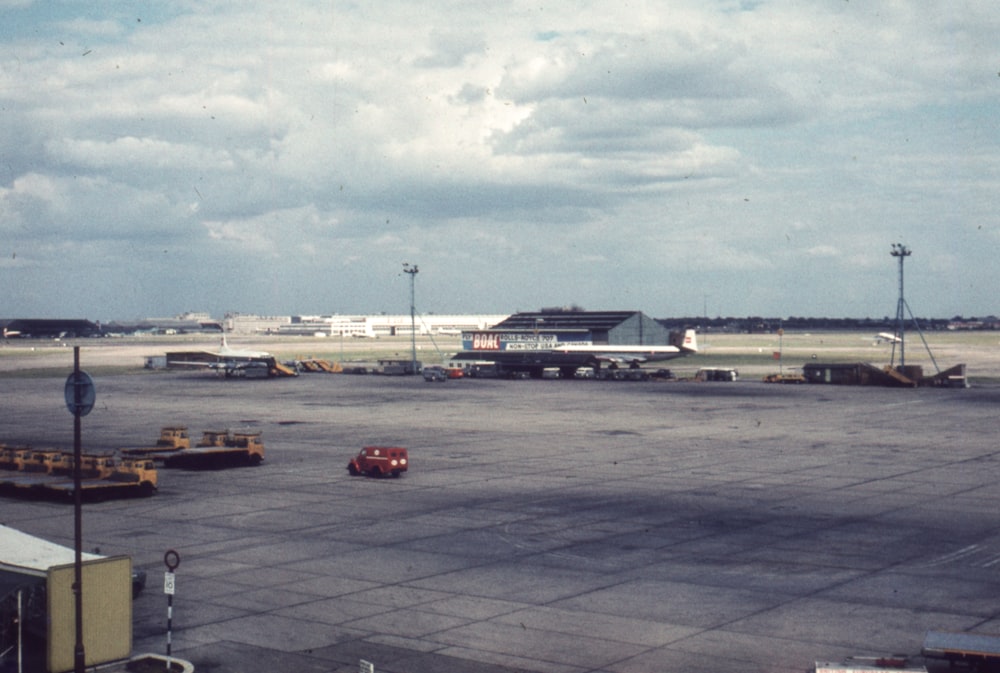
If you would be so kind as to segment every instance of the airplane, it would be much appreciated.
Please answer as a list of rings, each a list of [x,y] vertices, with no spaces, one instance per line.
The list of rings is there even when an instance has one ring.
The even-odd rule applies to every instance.
[[[878,345],[884,342],[890,343],[894,344],[902,342],[902,339],[898,336],[892,333],[885,332],[881,332],[875,336],[875,340],[873,345]]]
[[[206,367],[225,377],[263,378],[271,375],[274,371],[279,370],[286,374],[285,368],[279,368],[274,356],[268,352],[233,348],[229,346],[225,334],[221,340],[221,345],[218,351],[200,351],[195,354],[203,358],[209,356],[215,360],[194,359],[188,360],[172,360],[168,364],[178,366]],[[293,374],[294,370],[287,370]]]
[[[221,346],[218,352],[204,351],[210,354],[225,358],[256,360],[266,360],[274,357],[269,353],[262,351],[256,351],[241,349],[234,349],[229,346],[225,335],[223,335],[221,341]]]
[[[651,345],[630,345],[600,346],[557,343],[550,351],[558,353],[582,353],[591,354],[595,360],[619,363],[628,363],[636,368],[641,362],[653,362],[673,359],[698,351],[695,330],[687,330],[680,345],[655,346]]]
[[[641,363],[668,360],[698,352],[696,334],[693,329],[684,332],[671,334],[672,345],[590,345],[567,343],[557,343],[529,348],[466,351],[457,353],[451,360],[458,361],[492,362],[499,376],[526,375],[541,379],[546,368],[558,368],[564,378],[571,378],[578,368],[591,367],[598,371],[602,363],[609,362],[614,369],[621,363],[627,363],[630,368],[638,368]]]

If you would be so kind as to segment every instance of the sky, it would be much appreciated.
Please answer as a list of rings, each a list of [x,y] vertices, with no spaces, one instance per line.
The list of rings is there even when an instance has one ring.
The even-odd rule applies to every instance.
[[[905,302],[917,317],[1000,315],[1000,263],[1000,15],[993,0],[749,0],[398,2],[172,0],[154,3],[111,0],[0,0],[0,317],[120,320],[195,312],[295,315],[409,312],[411,279],[419,313],[507,313],[573,304],[589,310],[638,310],[656,316],[884,317],[896,315],[900,268],[891,245],[903,243]]]

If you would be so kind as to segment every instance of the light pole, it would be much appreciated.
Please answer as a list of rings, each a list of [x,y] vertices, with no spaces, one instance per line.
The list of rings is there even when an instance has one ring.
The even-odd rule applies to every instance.
[[[416,332],[415,325],[415,277],[419,270],[416,264],[412,265],[404,261],[402,270],[410,276],[410,304],[411,326],[411,374],[417,375],[415,337]]]
[[[784,332],[783,327],[779,327],[778,331],[779,339],[779,353],[778,357],[779,363],[779,377],[783,377],[783,336]]]
[[[905,300],[904,299],[904,259],[912,254],[912,253],[905,245],[898,243],[892,245],[891,256],[899,258],[899,297],[897,306],[896,325],[897,335],[899,339],[900,353],[900,371],[905,370],[905,358],[904,313]]]
[[[72,587],[75,599],[75,628],[74,673],[85,673],[85,658],[82,598],[82,493],[81,418],[92,410],[96,397],[95,387],[92,378],[80,369],[80,346],[74,346],[74,371],[67,379],[64,390],[64,394],[67,407],[74,417],[73,494],[74,498],[74,581]]]

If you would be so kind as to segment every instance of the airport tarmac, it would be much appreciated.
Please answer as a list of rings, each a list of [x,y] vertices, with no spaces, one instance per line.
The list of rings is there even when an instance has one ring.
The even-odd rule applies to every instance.
[[[170,548],[181,554],[173,612],[173,653],[194,663],[196,671],[255,673],[357,671],[362,658],[383,672],[709,673],[796,672],[849,656],[918,655],[926,630],[997,633],[1000,628],[1000,505],[996,420],[1000,388],[992,384],[949,390],[767,385],[754,380],[733,383],[461,380],[429,384],[418,378],[307,374],[294,379],[225,380],[201,373],[149,372],[96,376],[98,403],[82,423],[84,450],[153,444],[162,425],[187,425],[194,439],[207,429],[261,430],[267,451],[263,466],[211,472],[161,470],[159,492],[150,498],[87,504],[84,509],[83,548],[110,555],[126,553],[150,576],[147,588],[134,602],[134,652],[166,652],[166,598],[162,592],[163,555]],[[0,442],[72,447],[73,421],[63,401],[63,375],[4,379]],[[0,523],[71,546],[74,537],[71,505],[2,499]],[[350,477],[345,464],[361,445],[408,446],[412,469],[398,480]]]

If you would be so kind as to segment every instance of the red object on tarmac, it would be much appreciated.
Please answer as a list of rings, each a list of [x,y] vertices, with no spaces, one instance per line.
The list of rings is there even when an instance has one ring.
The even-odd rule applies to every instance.
[[[357,476],[363,474],[374,477],[389,476],[398,477],[408,469],[408,453],[406,448],[398,447],[371,446],[362,448],[358,455],[349,461],[347,468],[351,475]]]

